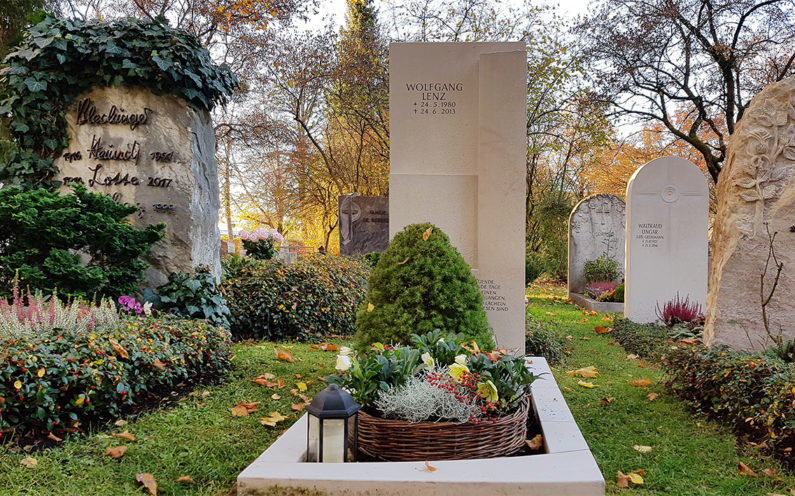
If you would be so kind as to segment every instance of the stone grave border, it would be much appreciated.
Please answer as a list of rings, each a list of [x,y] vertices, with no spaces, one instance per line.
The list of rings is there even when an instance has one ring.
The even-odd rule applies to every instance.
[[[481,496],[485,494],[551,496],[600,496],[605,494],[605,483],[599,468],[566,403],[545,358],[528,356],[528,367],[536,374],[544,375],[532,384],[532,403],[544,437],[545,454],[475,460],[429,461],[436,471],[428,471],[423,462],[367,462],[338,464],[304,463],[306,448],[306,414],[302,417],[238,476],[237,485],[239,495],[253,494],[272,486],[305,488],[322,492],[328,495],[401,495],[410,493],[414,496]]]
[[[569,293],[568,296],[576,305],[587,310],[605,313],[617,313],[623,315],[624,307],[624,302],[602,302],[592,299],[585,295],[578,293]]]

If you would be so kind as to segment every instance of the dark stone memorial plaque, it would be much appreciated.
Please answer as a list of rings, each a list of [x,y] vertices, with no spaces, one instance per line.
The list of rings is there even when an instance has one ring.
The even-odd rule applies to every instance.
[[[348,195],[339,197],[339,203],[340,254],[348,256],[373,252],[383,252],[387,247],[389,240],[389,217],[388,212],[389,206],[388,197],[371,197]]]

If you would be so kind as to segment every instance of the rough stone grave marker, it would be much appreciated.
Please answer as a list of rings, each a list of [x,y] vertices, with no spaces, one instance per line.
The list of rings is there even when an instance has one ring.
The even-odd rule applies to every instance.
[[[624,315],[632,321],[646,323],[657,321],[656,308],[679,296],[701,305],[703,311],[706,299],[707,287],[708,243],[707,239],[708,221],[708,190],[706,177],[695,165],[681,158],[664,157],[649,162],[634,173],[627,186],[625,262],[625,292]]]
[[[364,254],[372,252],[383,252],[387,247],[389,240],[389,218],[388,205],[389,201],[387,197],[369,197],[354,195],[339,196],[339,215],[340,255],[349,255]]]
[[[145,274],[148,287],[156,287],[166,282],[171,272],[190,272],[196,265],[206,265],[216,277],[220,277],[220,236],[216,217],[220,208],[213,127],[208,113],[191,109],[180,99],[169,95],[158,96],[142,88],[108,87],[94,89],[78,97],[75,103],[67,112],[68,133],[71,137],[69,146],[55,162],[60,171],[56,180],[83,184],[89,191],[107,194],[121,203],[136,205],[141,209],[130,218],[136,228],[163,222],[167,224],[164,239],[153,246],[146,260],[150,265]],[[71,191],[65,184],[61,190]]]
[[[583,293],[586,287],[584,272],[585,261],[594,260],[601,256],[605,256],[618,262],[620,270],[623,274],[624,268],[625,221],[625,202],[615,195],[603,194],[597,194],[582,200],[573,209],[569,219],[568,254],[568,293]]]
[[[526,118],[526,56],[524,42],[510,43],[393,43],[390,47],[390,82],[391,166],[389,203],[390,237],[409,224],[430,221],[443,230],[472,268],[483,292],[485,309],[499,346],[524,352],[524,273]]]
[[[795,339],[795,306],[791,303],[795,297],[795,148],[795,76],[767,87],[753,99],[729,142],[726,164],[720,174],[717,186],[718,206],[714,224],[704,340],[706,344],[725,344],[737,349],[764,349],[772,344],[763,326],[761,294],[769,295],[774,283],[777,270],[772,259],[764,271],[770,248],[770,237],[775,233],[773,246],[777,261],[784,264],[775,291],[766,308],[770,330],[776,336],[780,330],[785,340]],[[761,285],[764,273],[764,293]]]

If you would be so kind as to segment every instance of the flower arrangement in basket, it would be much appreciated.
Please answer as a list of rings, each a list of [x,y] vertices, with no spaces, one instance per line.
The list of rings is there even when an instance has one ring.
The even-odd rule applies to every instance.
[[[437,330],[421,336],[412,334],[410,346],[391,347],[377,343],[366,353],[361,354],[344,347],[337,359],[338,375],[328,376],[327,380],[349,390],[363,408],[359,415],[359,451],[372,458],[386,460],[412,460],[481,458],[510,455],[525,446],[530,385],[537,378],[527,367],[524,358],[511,355],[504,350],[487,352],[480,350],[474,342],[466,344],[456,335],[444,336]]]
[[[284,241],[283,237],[277,230],[262,227],[258,227],[250,231],[241,230],[240,235],[243,246],[250,257],[259,260],[268,260],[274,257],[277,252],[275,245]]]

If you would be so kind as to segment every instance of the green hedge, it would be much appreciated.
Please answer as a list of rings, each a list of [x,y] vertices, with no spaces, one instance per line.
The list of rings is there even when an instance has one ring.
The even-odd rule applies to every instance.
[[[795,364],[787,363],[766,354],[739,352],[723,347],[706,348],[702,346],[671,349],[665,356],[663,365],[670,376],[669,384],[675,393],[697,410],[732,426],[739,432],[747,435],[755,442],[766,442],[781,459],[791,467],[795,466],[795,454],[785,449],[795,446]]]
[[[351,258],[316,254],[301,259],[293,265],[288,265],[274,259],[261,262],[255,265],[239,267],[235,272],[235,276],[223,282],[223,286],[230,311],[230,330],[235,338],[252,338],[272,340],[306,340],[316,336],[353,333],[357,307],[364,301],[369,268],[364,261]]]
[[[69,425],[73,427],[74,422],[100,416],[117,415],[123,407],[139,402],[150,392],[160,387],[170,387],[179,382],[225,372],[229,367],[230,337],[227,331],[218,329],[202,322],[171,319],[131,319],[111,327],[88,332],[65,330],[31,339],[3,341],[0,353],[0,427],[45,427],[49,430]]]
[[[669,332],[666,327],[650,324],[639,324],[625,318],[616,318],[613,324],[612,336],[617,341],[630,353],[636,354],[642,357],[657,360],[665,353],[668,346]]]

